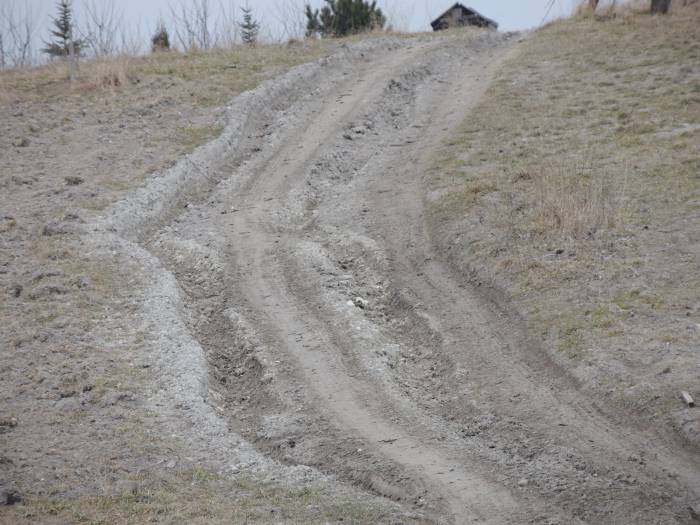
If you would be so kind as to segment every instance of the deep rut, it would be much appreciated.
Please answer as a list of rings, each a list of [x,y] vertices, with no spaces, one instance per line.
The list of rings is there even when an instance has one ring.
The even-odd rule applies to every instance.
[[[318,97],[278,116],[278,121],[259,122],[257,131],[276,127],[269,139],[206,196],[146,242],[176,276],[189,297],[192,330],[208,353],[233,424],[262,451],[284,462],[307,464],[417,508],[428,521],[463,523],[580,522],[683,522],[682,507],[700,493],[696,461],[662,440],[652,452],[644,445],[653,435],[637,435],[596,413],[548,363],[528,356],[521,325],[480,298],[432,246],[426,223],[422,181],[438,146],[466,117],[513,46],[509,36],[486,34],[420,40],[390,49],[377,58],[364,58],[349,69],[327,73],[334,80],[320,84]],[[247,353],[239,350],[241,325],[246,326]],[[220,370],[237,370],[231,379]],[[201,265],[203,256],[216,264]]]

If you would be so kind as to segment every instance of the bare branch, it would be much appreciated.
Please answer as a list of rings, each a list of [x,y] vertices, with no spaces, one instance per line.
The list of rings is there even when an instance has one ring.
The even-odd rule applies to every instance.
[[[120,54],[132,56],[142,55],[144,43],[144,39],[141,33],[141,27],[140,23],[136,25],[128,28],[123,25],[119,31],[119,45],[118,50]]]
[[[306,32],[306,24],[304,12],[304,2],[300,0],[276,0],[274,4],[274,17],[280,28],[280,40],[303,39]]]
[[[5,57],[4,39],[3,34],[3,29],[1,25],[0,28],[0,69],[4,69],[6,64]]]
[[[117,38],[121,27],[123,24],[123,12],[117,10],[115,6],[114,0],[84,0],[85,22],[82,28],[83,38],[88,44],[91,49],[94,56],[98,57],[111,55],[116,53],[118,46]]]
[[[181,0],[177,7],[170,6],[171,15],[174,23],[174,30],[176,38],[184,52],[195,49],[208,49],[212,47],[212,35],[210,29],[210,20],[211,16],[209,4],[209,0]]]
[[[25,4],[23,8],[15,9],[14,2],[0,6],[0,36],[2,40],[0,54],[1,67],[6,67],[9,62],[14,68],[29,65],[34,61],[34,50],[33,45],[36,22],[30,5]]]
[[[214,40],[213,45],[217,47],[227,48],[231,48],[235,46],[239,39],[239,27],[236,15],[236,4],[232,0],[226,3],[222,0],[219,0],[219,13],[216,19],[214,30]]]

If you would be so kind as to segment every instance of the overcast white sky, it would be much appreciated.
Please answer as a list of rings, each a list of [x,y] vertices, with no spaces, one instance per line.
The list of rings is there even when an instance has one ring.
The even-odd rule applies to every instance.
[[[499,22],[500,30],[507,31],[533,28],[541,24],[551,0],[465,0],[464,4]],[[111,0],[124,17],[124,26],[143,43],[145,49],[159,19],[163,19],[167,26],[172,26],[171,6],[190,4],[195,0]],[[453,4],[455,0],[377,0],[395,29],[410,31],[430,31],[429,22]],[[247,0],[255,16],[262,24],[261,37],[268,39],[285,39],[280,20],[287,12],[301,13],[306,0]],[[35,58],[41,58],[36,51],[43,40],[47,40],[51,17],[55,13],[56,0],[0,0],[0,10],[14,5],[15,11],[30,10],[35,21]],[[569,13],[575,0],[554,0],[548,19],[565,16]],[[246,0],[208,0],[217,12],[221,4],[236,6],[235,11],[240,19],[240,6],[245,4]],[[87,1],[104,7],[110,0],[73,0],[79,25],[82,8]],[[308,0],[313,7],[321,7],[323,0]],[[299,6],[290,11],[290,6]]]
[[[498,21],[504,31],[530,28],[539,25],[545,13],[549,0],[468,0],[463,3]],[[417,30],[429,30],[428,22],[455,2],[452,0],[379,0],[379,5],[401,29]],[[177,4],[184,0],[115,0],[117,7],[125,13],[127,19],[132,23],[141,22],[145,29],[152,27],[160,15],[167,20],[170,5]],[[277,23],[277,5],[294,3],[301,6],[305,3],[301,0],[248,0],[249,5],[266,25],[274,27]],[[36,16],[46,20],[54,10],[55,0],[15,0],[16,5],[25,4],[31,6]],[[571,0],[556,0],[552,15],[557,16],[565,15],[571,7]],[[246,0],[229,1],[223,0],[225,4],[233,3],[241,6]],[[319,6],[323,4],[323,0],[310,0],[311,6]],[[74,0],[77,9],[83,0]],[[14,0],[0,0],[0,3],[12,3]],[[221,0],[211,0],[215,6]],[[108,0],[95,0],[102,3]]]

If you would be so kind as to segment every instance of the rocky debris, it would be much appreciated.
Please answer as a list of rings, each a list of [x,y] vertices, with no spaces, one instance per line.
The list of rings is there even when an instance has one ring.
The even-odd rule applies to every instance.
[[[0,486],[0,505],[10,506],[22,502],[22,497],[14,487],[10,486]]]
[[[64,179],[67,185],[72,186],[76,186],[84,183],[84,179],[80,177],[76,176],[66,176]]]
[[[45,271],[41,271],[37,273],[32,276],[32,282],[37,283],[46,279],[57,277],[61,277],[65,274],[59,270],[55,269],[50,269]]]
[[[361,309],[368,309],[369,307],[369,302],[361,297],[356,297],[353,301],[354,306],[355,306]]]
[[[70,211],[65,214],[63,218],[64,221],[78,221],[82,222],[82,218],[80,216],[77,211]]]
[[[9,431],[17,426],[18,422],[16,418],[12,417],[13,418],[1,419],[0,420],[0,434],[4,433]]]
[[[8,216],[3,216],[0,220],[0,233],[7,232],[16,226],[16,221],[14,217]]]
[[[526,487],[529,483],[528,479],[524,478],[523,478],[518,481],[518,486],[522,488],[522,487]]]
[[[29,139],[25,137],[17,140],[14,142],[14,146],[22,148],[27,147],[31,144],[30,143]]]
[[[89,287],[91,283],[90,279],[88,277],[82,276],[77,276],[72,280],[70,284],[74,287],[80,289],[84,289]]]
[[[18,284],[13,284],[15,285],[10,286],[9,291],[10,295],[15,298],[19,298],[21,296],[23,289],[22,285]]]
[[[51,236],[62,235],[68,233],[66,226],[58,221],[54,220],[45,224],[42,229],[42,236]]]
[[[353,140],[362,136],[368,133],[372,128],[371,121],[361,125],[354,125],[349,128],[349,130],[344,133],[343,136],[346,140]]]
[[[66,295],[69,291],[68,289],[62,286],[54,285],[45,285],[37,288],[31,291],[28,296],[30,300],[36,300],[42,298],[46,298],[57,295]]]

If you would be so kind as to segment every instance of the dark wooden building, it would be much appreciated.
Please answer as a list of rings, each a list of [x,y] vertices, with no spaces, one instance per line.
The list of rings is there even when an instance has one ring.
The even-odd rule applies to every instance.
[[[474,26],[493,29],[498,29],[498,23],[482,15],[475,10],[464,6],[460,3],[455,3],[453,6],[431,23],[433,30],[437,31],[451,28],[467,26]]]

